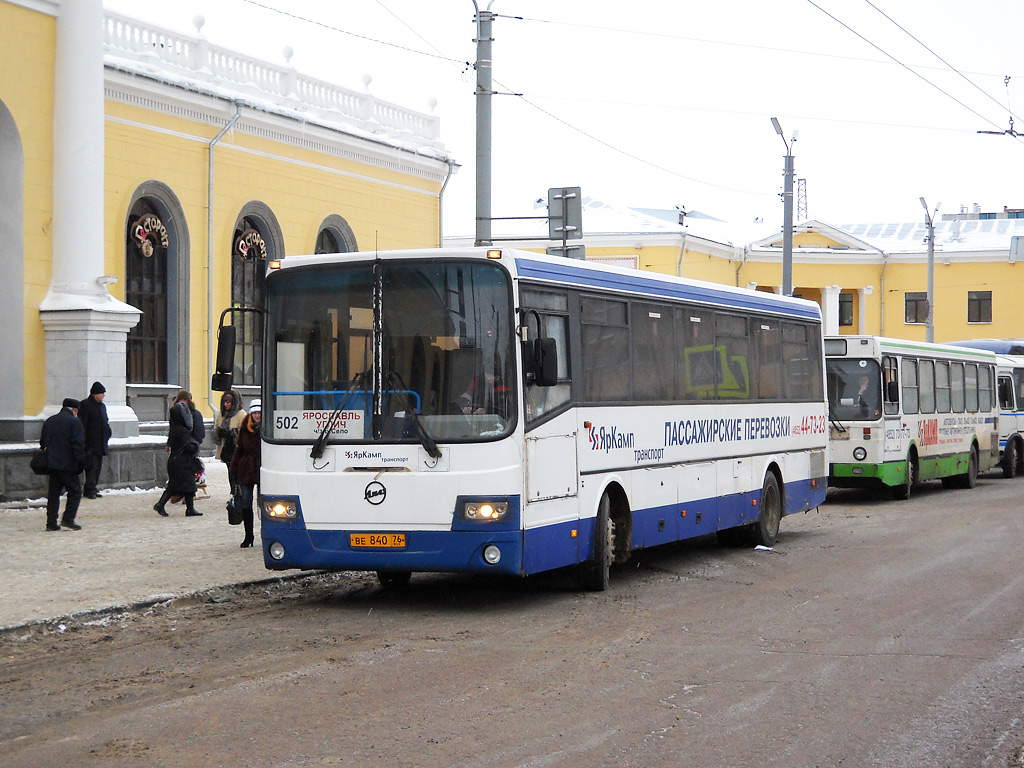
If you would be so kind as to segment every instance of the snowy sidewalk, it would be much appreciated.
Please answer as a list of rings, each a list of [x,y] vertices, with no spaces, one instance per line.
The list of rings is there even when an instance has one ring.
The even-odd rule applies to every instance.
[[[278,574],[264,569],[257,514],[255,547],[247,549],[238,548],[243,536],[242,526],[228,526],[225,506],[228,494],[226,465],[211,458],[206,460],[209,498],[195,502],[203,517],[184,518],[184,504],[166,505],[171,517],[161,519],[152,508],[161,490],[100,490],[103,498],[92,500],[83,498],[76,521],[84,527],[79,531],[45,532],[45,500],[0,504],[0,524],[7,533],[7,549],[0,602],[0,628],[186,593],[207,588],[271,578]]]

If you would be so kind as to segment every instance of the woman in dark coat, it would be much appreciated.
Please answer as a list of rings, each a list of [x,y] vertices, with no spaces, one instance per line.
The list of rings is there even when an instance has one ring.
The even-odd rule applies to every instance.
[[[253,506],[254,489],[259,482],[261,459],[261,440],[260,436],[261,402],[258,398],[250,403],[249,413],[243,420],[238,435],[234,453],[228,470],[236,479],[239,492],[245,535],[241,548],[253,547],[253,527],[254,523]]]
[[[183,496],[186,504],[185,516],[202,516],[194,507],[194,501],[197,490],[195,472],[195,458],[199,450],[199,443],[193,438],[194,419],[193,412],[186,401],[178,401],[171,409],[169,414],[168,455],[167,466],[168,480],[164,491],[160,499],[154,506],[154,510],[160,515],[166,517],[165,503],[173,496]]]

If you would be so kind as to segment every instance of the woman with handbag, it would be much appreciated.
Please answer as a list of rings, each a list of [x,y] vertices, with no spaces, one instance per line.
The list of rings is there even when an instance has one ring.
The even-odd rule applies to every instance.
[[[261,403],[260,399],[253,399],[250,404],[249,413],[244,418],[240,427],[233,457],[229,469],[229,474],[233,474],[237,481],[238,495],[237,499],[241,507],[245,535],[240,547],[245,548],[252,547],[254,542],[253,527],[254,523],[253,508],[254,491],[259,482],[261,459],[261,439],[260,435]]]
[[[168,480],[164,491],[159,501],[153,507],[158,514],[164,517],[168,516],[164,505],[174,496],[183,496],[186,506],[185,516],[202,516],[194,507],[194,502],[197,491],[195,467],[195,461],[199,451],[199,444],[193,436],[194,422],[194,412],[185,401],[177,401],[169,412],[168,456],[167,465]]]
[[[236,479],[230,469],[240,428],[247,413],[241,406],[241,398],[237,390],[231,389],[222,395],[219,410],[214,421],[214,435],[217,445],[215,458],[221,461],[228,466],[228,474],[229,486],[233,495],[236,493]]]

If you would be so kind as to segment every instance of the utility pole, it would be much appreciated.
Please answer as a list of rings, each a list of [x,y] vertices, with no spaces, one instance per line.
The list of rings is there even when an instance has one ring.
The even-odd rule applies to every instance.
[[[491,99],[493,94],[492,79],[492,52],[493,40],[492,33],[493,15],[490,10],[494,0],[490,1],[486,10],[480,10],[477,0],[473,0],[477,25],[476,94],[477,98],[476,121],[476,230],[475,245],[480,246],[491,244],[491,140],[492,132]]]
[[[930,212],[924,197],[920,197],[920,201],[925,211],[925,222],[927,229],[928,256],[927,261],[927,309],[926,332],[926,341],[930,343],[934,342],[934,225],[933,214],[937,212],[942,203],[936,205],[934,212]]]
[[[796,142],[797,132],[793,133],[792,142],[787,142],[785,136],[777,118],[772,116],[771,120],[776,132],[782,137],[786,149],[784,177],[784,191],[783,195],[784,207],[783,258],[783,295],[792,296],[792,253],[794,193],[793,189],[794,165],[791,144]]]

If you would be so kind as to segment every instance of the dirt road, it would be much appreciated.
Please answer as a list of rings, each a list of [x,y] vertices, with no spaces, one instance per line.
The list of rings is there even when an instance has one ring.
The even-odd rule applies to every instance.
[[[1019,550],[1024,538],[1023,482],[984,477],[972,491],[944,491],[934,482],[905,503],[854,492],[835,493],[819,511],[786,519],[776,550],[724,549],[711,539],[641,553],[613,574],[609,592],[582,594],[569,573],[519,581],[418,573],[406,589],[384,592],[369,575],[335,574],[213,592],[63,627],[40,625],[1,635],[0,764],[23,767],[63,765],[202,766],[763,766],[1024,766],[1024,573]]]

